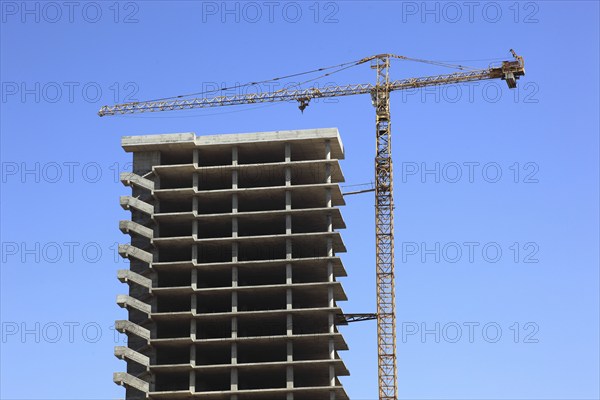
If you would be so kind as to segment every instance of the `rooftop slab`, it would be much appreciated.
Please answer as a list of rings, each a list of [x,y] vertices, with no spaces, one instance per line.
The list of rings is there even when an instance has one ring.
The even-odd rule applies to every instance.
[[[315,151],[322,152],[322,144],[326,139],[331,141],[332,158],[344,159],[344,151],[342,142],[337,128],[320,128],[316,129],[294,130],[228,134],[206,135],[198,136],[194,133],[182,133],[132,136],[122,136],[121,144],[125,151],[130,152],[163,150],[168,149],[178,149],[193,148],[201,146],[222,146],[243,145],[257,146],[269,143],[281,143],[298,141],[315,142]]]

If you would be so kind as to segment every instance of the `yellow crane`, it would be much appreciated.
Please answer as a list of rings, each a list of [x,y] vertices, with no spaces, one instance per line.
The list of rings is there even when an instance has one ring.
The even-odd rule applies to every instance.
[[[378,362],[378,384],[380,400],[397,400],[395,295],[394,261],[393,182],[390,112],[390,92],[394,91],[494,79],[505,80],[509,88],[515,88],[517,80],[525,74],[523,57],[519,56],[511,49],[514,60],[502,61],[499,66],[431,76],[410,78],[391,81],[389,75],[390,63],[392,59],[415,61],[456,68],[464,70],[463,66],[425,60],[421,60],[392,54],[381,54],[364,58],[354,62],[339,65],[340,70],[369,62],[376,73],[376,84],[354,84],[303,89],[286,89],[270,92],[228,95],[194,98],[182,98],[190,95],[149,101],[128,103],[102,107],[98,113],[99,116],[217,107],[250,104],[296,101],[302,112],[312,99],[336,97],[363,94],[370,94],[376,113],[375,196],[376,242],[376,278],[377,310],[376,314],[344,314],[341,321],[348,322],[377,318]],[[329,68],[322,68],[311,72],[322,71]]]

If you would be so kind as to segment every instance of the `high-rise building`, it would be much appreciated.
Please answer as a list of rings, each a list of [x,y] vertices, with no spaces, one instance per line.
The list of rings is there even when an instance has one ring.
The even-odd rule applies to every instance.
[[[114,382],[126,387],[126,398],[234,400],[341,400],[349,398],[338,378],[350,374],[337,352],[348,348],[336,325],[342,312],[337,303],[347,298],[337,278],[347,275],[338,254],[346,250],[338,230],[345,227],[339,208],[344,202],[338,183],[344,180],[338,161],[344,158],[344,151],[337,129],[306,130],[199,136],[192,133],[122,137],[122,147],[133,154],[133,172],[121,174],[121,181],[132,189],[131,195],[120,197],[121,207],[131,211],[131,220],[120,221],[120,229],[131,236],[130,244],[119,246],[119,254],[130,259],[130,269],[118,271],[118,279],[129,284],[129,294],[118,296],[117,303],[128,310],[128,319],[116,321],[116,328],[127,335],[128,345],[115,348],[115,355],[127,362],[127,372],[114,373]]]

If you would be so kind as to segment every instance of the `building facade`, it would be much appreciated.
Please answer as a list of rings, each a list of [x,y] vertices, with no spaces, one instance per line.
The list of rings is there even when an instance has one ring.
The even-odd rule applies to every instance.
[[[119,253],[130,260],[130,269],[117,271],[119,279],[128,284],[128,295],[118,295],[117,303],[128,311],[128,319],[116,321],[116,329],[127,335],[128,345],[115,347],[115,355],[126,361],[126,372],[115,373],[114,382],[126,387],[126,399],[135,399],[312,400],[343,400],[348,398],[338,377],[350,374],[337,353],[348,348],[337,327],[342,311],[337,303],[347,298],[338,278],[347,275],[338,254],[346,250],[338,230],[345,227],[339,208],[344,202],[339,185],[344,179],[338,161],[344,158],[344,151],[337,129],[308,130],[201,136],[192,133],[122,137],[122,147],[133,154],[133,172],[121,174],[121,181],[131,188],[131,195],[120,197],[121,207],[131,211],[131,220],[120,221],[120,229],[131,237],[130,244],[119,246]]]

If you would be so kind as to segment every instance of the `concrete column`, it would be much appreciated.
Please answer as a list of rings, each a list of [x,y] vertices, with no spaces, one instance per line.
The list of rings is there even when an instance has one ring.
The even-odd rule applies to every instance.
[[[196,294],[192,294],[191,297],[191,312],[193,315],[197,314],[197,296]]]
[[[332,363],[329,367],[329,382],[330,386],[335,386],[336,384],[336,379],[335,368],[333,364]],[[335,360],[335,343],[333,338],[329,338],[329,359],[331,360]],[[330,400],[335,400],[335,392],[331,391],[330,394]]]
[[[234,340],[235,339],[238,337],[238,324],[237,317],[232,317],[232,329],[231,336]]]
[[[328,319],[329,329],[329,333],[335,333],[335,316],[333,312],[329,314]],[[329,286],[328,289],[328,307],[334,307],[333,287]],[[333,257],[333,243],[331,238],[327,238],[327,253],[328,257]],[[333,267],[331,261],[328,261],[327,269],[328,277],[328,281],[331,282],[333,281]],[[331,346],[331,340],[330,342],[330,348]],[[331,354],[331,347],[330,352]]]
[[[238,148],[237,146],[233,146],[231,150],[232,150],[232,165],[238,165]]]
[[[333,288],[334,287],[330,286],[328,288],[328,307],[332,308],[335,307],[334,294]]]
[[[196,380],[196,374],[195,370],[191,370],[189,376],[189,388],[190,392],[194,393],[195,392]],[[190,365],[195,366],[196,364],[196,348],[194,343],[190,347]]]
[[[238,237],[238,218],[236,217],[232,217],[232,237]]]
[[[293,281],[293,272],[292,265],[288,263],[287,265],[286,263],[286,284],[291,285]]]
[[[292,234],[292,216],[288,214],[287,216],[286,214],[286,234]]]
[[[238,187],[238,172],[239,171],[235,170],[233,171],[232,172],[232,189],[237,189]]]
[[[335,342],[333,338],[329,338],[328,348],[329,352],[329,358],[330,360],[334,360],[335,358]]]
[[[232,149],[232,165],[237,166],[238,164],[238,150],[237,146],[233,146]],[[232,186],[233,190],[238,188],[238,171],[233,169],[232,174]]]
[[[198,255],[200,254],[199,249],[199,245],[192,245],[192,263],[194,264],[198,264]]]
[[[232,287],[238,287],[239,271],[237,266],[233,266],[232,269]]]
[[[331,164],[327,163],[326,165],[325,163],[325,183],[331,183],[332,180],[331,175],[332,177],[331,168]]]
[[[199,151],[198,149],[194,149],[193,152],[193,163],[196,168],[197,168],[199,164],[199,160],[200,156],[199,155]]]
[[[291,186],[291,168],[289,167],[285,167],[285,186],[287,187]]]
[[[192,199],[192,211],[194,215],[194,216],[198,215],[199,207],[198,203],[198,199],[195,195]]]
[[[231,371],[231,391],[237,391],[238,389],[238,369],[236,368],[232,368]]]
[[[154,288],[158,287],[158,277],[157,273],[153,273],[149,278],[151,278],[152,284],[152,288]]]
[[[191,285],[193,290],[197,290],[198,286],[198,272],[196,268],[193,268],[191,272]]]
[[[199,238],[198,237],[198,222],[197,220],[193,220],[192,223],[192,237],[195,239]]]
[[[238,391],[238,368],[231,368],[231,382],[230,391]],[[234,288],[238,286],[238,276],[239,272],[237,266],[233,266],[232,269],[231,280],[232,280],[231,284]],[[231,344],[231,365],[237,365],[237,345],[235,342]],[[238,293],[234,289],[232,292],[232,312],[238,312]],[[238,322],[237,317],[232,317],[232,330],[231,334],[234,339],[238,337]],[[238,262],[238,243],[232,243],[232,262]],[[233,235],[237,238],[237,219],[235,216],[232,220],[232,228],[234,231]],[[231,399],[238,399],[237,395],[232,395]],[[237,204],[237,196],[234,195],[236,202]],[[237,158],[233,158],[237,163]],[[235,152],[237,156],[237,148]]]
[[[194,341],[196,340],[197,322],[195,319],[192,319],[190,323],[190,336],[192,341]]]
[[[329,313],[328,320],[329,329],[329,333],[335,333],[335,317],[334,313]],[[327,256],[332,258],[333,254],[333,241],[330,237],[327,240]],[[329,307],[333,307],[333,288],[329,286],[328,291],[328,301]],[[329,260],[328,265],[328,278],[330,282],[333,277],[333,271],[332,264]]]
[[[237,347],[237,343],[232,343],[231,348],[231,364],[234,365],[238,364]]]
[[[330,160],[331,158],[331,144],[330,140],[325,140],[325,159]]]
[[[327,217],[327,231],[329,232],[333,232],[333,219],[331,214],[328,214]]]
[[[290,239],[286,239],[286,259],[292,259],[292,240]]]
[[[291,144],[289,143],[285,143],[285,162],[287,163],[291,162]],[[285,168],[285,186],[291,186],[291,167],[287,166]]]
[[[326,191],[326,200],[325,198],[326,203],[326,207],[332,207],[332,193],[330,188],[327,188]]]
[[[189,374],[189,391],[193,393],[195,392],[196,377],[196,373],[193,369]]]
[[[286,190],[285,194],[286,210],[291,210],[292,208],[292,196],[291,191],[287,190]]]
[[[232,213],[237,213],[238,211],[238,196],[235,192],[232,196]],[[236,146],[232,147],[232,164],[234,165],[238,165],[238,149]],[[235,188],[234,189],[238,187],[238,175],[237,171],[233,171],[232,174],[232,188]]]
[[[285,162],[291,162],[291,143],[285,143]]]
[[[199,174],[200,173],[197,172],[193,173],[192,178],[193,178],[192,187],[195,191],[198,191],[199,189]]]
[[[157,358],[156,351],[152,351],[148,354],[150,361],[150,365],[156,365],[157,363]],[[151,337],[155,338],[157,337],[155,328],[151,329]]]
[[[234,288],[238,287],[239,271],[236,265],[232,266],[231,285]],[[231,295],[232,305],[232,312],[238,312],[238,295],[237,291],[233,290]],[[238,243],[233,242],[232,245],[232,262],[238,262]],[[237,317],[232,317],[232,337],[238,337],[237,336]],[[233,330],[235,325],[235,336]]]
[[[237,242],[233,242],[235,243],[232,243],[232,259],[231,261],[235,263],[236,262],[238,262],[238,248],[239,246]]]
[[[238,389],[238,369],[234,367],[231,370],[231,391],[237,391]],[[233,365],[237,365],[237,344],[232,342],[231,347],[231,364]],[[237,399],[237,395],[232,395],[232,400],[233,398]]]
[[[288,287],[286,290],[286,308],[288,309],[292,309],[293,307],[293,298],[292,289],[293,288],[289,287],[292,283],[292,265],[290,264],[286,264],[286,285],[288,285]]]
[[[288,366],[286,373],[286,387],[289,389],[294,388],[294,375],[293,366]],[[287,340],[287,362],[294,362],[293,353],[293,343],[291,340]],[[293,400],[293,393],[287,393],[287,400],[291,399]]]
[[[235,291],[232,291],[231,296],[232,305],[231,312],[237,312],[238,310],[238,300],[237,291],[233,290]]]
[[[286,291],[286,309],[291,310],[293,307],[292,290],[291,288],[287,288]]]
[[[156,238],[160,237],[160,235],[159,224],[155,223],[154,222],[152,227],[153,233],[153,237]],[[154,211],[155,213],[159,213],[160,212],[158,209],[157,205],[155,205],[159,203],[158,199],[155,203]]]
[[[287,343],[287,361],[290,362],[294,361],[293,352],[293,342],[290,340],[288,340]]]
[[[286,335],[288,336],[292,336],[293,334],[293,321],[292,316],[291,314],[287,314],[286,319],[287,319],[286,322]]]
[[[238,212],[238,195],[234,193],[232,196],[232,213],[234,213],[234,214]]]
[[[328,321],[329,333],[331,334],[335,333],[335,314],[332,312],[328,314]]]
[[[292,314],[287,314],[286,319],[286,324],[287,328],[286,333],[287,336],[293,336],[293,318]],[[292,239],[286,239],[286,259],[292,259]],[[291,310],[292,306],[292,295],[291,288],[286,289],[286,308]],[[291,282],[292,276],[291,264],[286,264],[286,283]],[[288,206],[291,208],[291,202],[288,202],[288,196],[289,190],[286,193],[286,209],[289,209]],[[288,386],[290,383],[290,371],[288,368],[287,382]],[[291,383],[293,388],[293,369],[291,372]],[[294,394],[288,394],[287,398],[289,399],[291,395],[292,400]],[[286,234],[287,232],[287,216],[286,218]],[[287,157],[287,150],[288,148],[286,144],[286,159]],[[291,230],[291,220],[289,224]]]
[[[333,308],[335,305],[334,297],[333,286],[329,285],[328,288],[328,307]],[[327,272],[328,282],[334,282],[333,265],[332,261],[327,261]],[[330,333],[333,333],[333,328],[332,324],[336,321],[333,320],[334,316],[333,313],[330,313],[329,318],[329,327]],[[327,244],[328,248],[328,255],[333,254],[333,250],[332,239],[328,238]],[[328,216],[328,223],[329,231],[332,232],[332,219],[330,213]]]
[[[231,370],[231,390],[233,391],[237,391],[238,389],[238,368],[233,367]],[[237,344],[232,342],[231,347],[231,364],[233,365],[237,365],[238,361],[237,354]],[[234,397],[237,398],[237,395],[233,395],[232,398]]]
[[[329,370],[330,386],[335,386],[335,377],[336,379],[335,371],[335,367],[332,363],[330,366],[329,364]]]
[[[237,391],[238,389],[238,368],[233,367],[231,370],[231,391]],[[231,364],[233,365],[237,365],[237,344],[232,342],[231,347]],[[237,395],[232,395],[232,400],[233,398],[237,399]]]
[[[287,366],[286,377],[286,388],[290,389],[294,388],[294,375],[293,366]]]
[[[335,386],[335,367],[332,363],[329,366],[329,386]],[[335,344],[332,337],[329,340],[329,359],[331,360],[335,360]],[[335,392],[332,390],[329,394],[329,400],[335,400]]]

